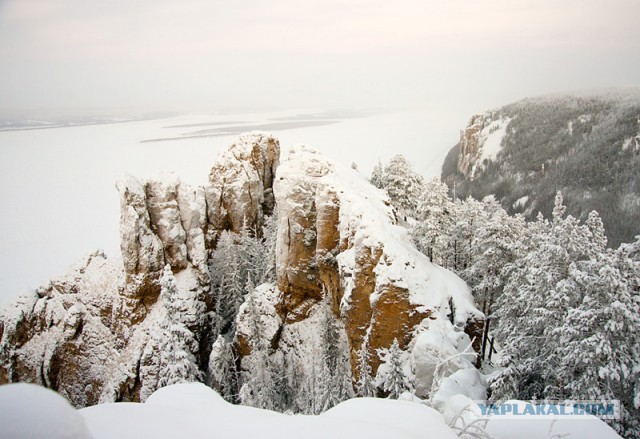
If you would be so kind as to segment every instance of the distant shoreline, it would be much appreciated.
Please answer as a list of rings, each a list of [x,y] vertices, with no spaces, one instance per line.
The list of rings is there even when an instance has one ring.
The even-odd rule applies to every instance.
[[[13,127],[1,127],[0,132],[25,131],[44,130],[48,129],[65,128],[102,125],[138,122],[157,120],[163,119],[161,117],[150,117],[146,118],[141,118],[117,120],[89,121],[91,122],[70,122],[50,124],[38,126],[29,126],[29,125]]]
[[[229,122],[228,126],[224,126],[217,128],[208,129],[189,132],[179,136],[147,139],[141,140],[140,143],[149,143],[204,138],[230,136],[241,134],[245,132],[256,131],[278,131],[301,128],[324,126],[340,123],[340,120],[311,120],[303,121],[295,120],[297,121],[267,123],[248,125],[236,125],[232,122]],[[192,124],[192,126],[200,126],[213,125],[213,123],[209,124]]]

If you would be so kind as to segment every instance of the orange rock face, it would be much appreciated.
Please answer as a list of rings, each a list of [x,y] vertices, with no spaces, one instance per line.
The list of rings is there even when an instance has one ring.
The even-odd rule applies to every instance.
[[[471,119],[466,129],[460,132],[460,150],[458,160],[458,171],[467,177],[470,173],[473,165],[478,157],[480,146],[480,132],[485,128],[485,119],[484,115],[474,115]]]
[[[349,343],[353,376],[357,379],[357,356],[365,340],[370,354],[370,361],[374,374],[380,363],[378,349],[389,347],[396,338],[401,348],[407,349],[414,337],[416,328],[425,320],[442,311],[439,301],[447,286],[428,279],[431,270],[435,279],[444,269],[436,268],[415,250],[406,236],[406,231],[395,224],[395,216],[385,196],[362,180],[350,170],[339,169],[312,150],[302,148],[292,150],[288,158],[280,166],[274,186],[279,221],[277,259],[278,288],[283,292],[282,301],[278,306],[285,325],[303,321],[326,292],[330,296],[333,313],[342,320]],[[449,273],[464,290],[456,300],[470,300],[464,283]],[[340,175],[345,172],[349,173],[344,182]],[[429,292],[429,283],[434,290]]]

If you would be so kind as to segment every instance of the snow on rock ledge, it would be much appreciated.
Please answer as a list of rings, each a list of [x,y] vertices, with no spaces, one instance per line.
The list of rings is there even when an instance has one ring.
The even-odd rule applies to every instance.
[[[342,318],[350,344],[352,370],[357,379],[356,358],[363,342],[367,343],[374,373],[381,362],[376,350],[389,347],[396,338],[402,349],[411,348],[415,342],[416,330],[430,331],[432,320],[449,331],[462,333],[465,329],[474,337],[483,315],[476,309],[466,284],[452,273],[431,263],[413,245],[406,229],[396,224],[395,215],[387,197],[354,171],[329,161],[312,149],[301,147],[292,149],[278,169],[274,186],[279,222],[277,248],[278,285],[283,294],[279,309],[286,325],[305,320],[326,291],[331,297],[334,314]],[[459,351],[463,346],[445,347],[444,351]]]

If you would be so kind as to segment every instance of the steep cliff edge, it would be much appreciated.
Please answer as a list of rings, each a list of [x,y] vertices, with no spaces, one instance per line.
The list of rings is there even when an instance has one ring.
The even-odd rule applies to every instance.
[[[304,346],[291,340],[308,340],[318,323],[324,293],[328,295],[333,313],[344,330],[354,380],[358,379],[358,356],[365,342],[374,376],[381,361],[379,350],[389,348],[395,338],[402,349],[412,352],[412,365],[417,375],[427,375],[419,387],[424,397],[431,378],[422,369],[435,367],[423,354],[431,348],[436,354],[466,349],[472,337],[479,337],[477,324],[483,317],[473,304],[473,300],[465,283],[449,271],[430,263],[413,245],[406,229],[398,225],[388,197],[370,184],[358,173],[327,160],[315,150],[302,147],[292,149],[278,169],[274,187],[279,222],[276,260],[278,288],[282,294],[269,300],[275,310],[272,327],[281,327],[269,333],[281,337],[286,353],[294,352],[299,359],[311,355],[312,342]],[[446,333],[450,336],[440,340],[442,346],[435,346],[425,341],[433,336],[433,332]],[[243,321],[240,314],[240,334],[249,323]]]
[[[222,154],[211,169],[209,183],[205,189],[209,222],[207,237],[208,248],[214,248],[217,235],[224,230],[239,232],[244,225],[253,230],[260,230],[264,217],[272,214],[274,209],[273,180],[279,163],[280,147],[278,140],[271,136],[259,133],[244,134]]]

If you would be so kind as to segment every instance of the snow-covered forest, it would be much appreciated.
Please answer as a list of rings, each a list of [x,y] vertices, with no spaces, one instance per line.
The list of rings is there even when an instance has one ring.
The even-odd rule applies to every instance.
[[[552,218],[544,218],[540,213],[535,221],[527,222],[519,213],[511,217],[491,195],[479,201],[472,198],[452,200],[449,188],[436,178],[425,183],[399,155],[385,167],[378,165],[374,170],[370,181],[387,191],[401,215],[405,216],[418,248],[434,262],[454,271],[467,282],[486,317],[478,366],[490,375],[488,392],[492,400],[518,399],[523,400],[559,399],[620,400],[623,406],[621,423],[612,423],[619,432],[635,438],[640,432],[640,388],[639,384],[640,360],[640,237],[615,249],[608,248],[606,234],[598,212],[592,210],[584,224],[566,213],[561,192],[557,192]]]

